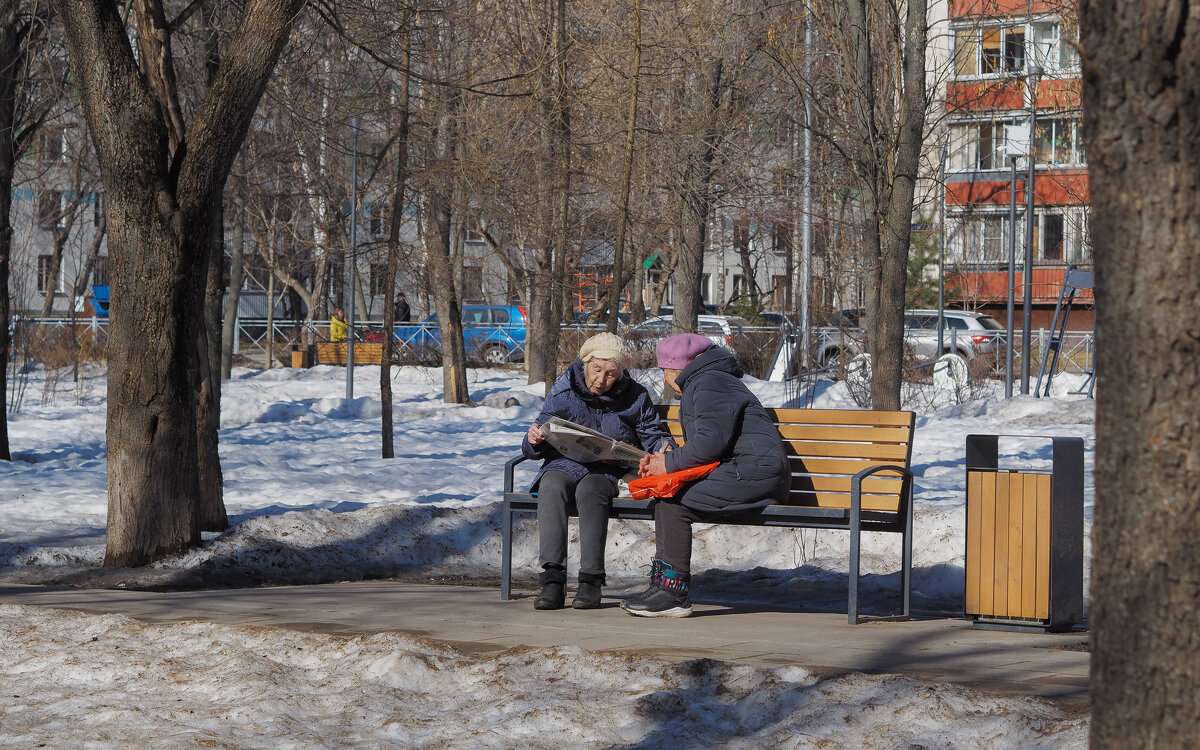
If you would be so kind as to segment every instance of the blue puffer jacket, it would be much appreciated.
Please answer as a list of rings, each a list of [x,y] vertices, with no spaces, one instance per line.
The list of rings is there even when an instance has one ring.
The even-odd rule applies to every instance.
[[[720,460],[722,464],[706,477],[687,487],[678,498],[685,506],[707,512],[735,513],[786,501],[790,484],[790,469],[781,439],[773,421],[759,401],[740,380],[744,372],[735,358],[723,348],[713,346],[694,359],[675,380],[682,391],[680,418],[685,444],[666,454],[665,463],[668,473]]]
[[[668,445],[674,445],[659,417],[647,390],[626,374],[605,394],[597,396],[586,387],[582,360],[577,359],[553,385],[536,422],[541,425],[554,415],[651,452],[656,451],[666,440]],[[547,443],[531,446],[527,434],[522,443],[522,454],[528,458],[545,460],[530,490],[535,491],[542,475],[548,470],[562,471],[577,481],[590,473],[602,473],[615,481],[629,472],[628,468],[616,464],[604,463],[581,464],[565,457]]]

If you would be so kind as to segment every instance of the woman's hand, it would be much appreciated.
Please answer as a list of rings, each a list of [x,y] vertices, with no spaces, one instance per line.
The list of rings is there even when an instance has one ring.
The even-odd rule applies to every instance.
[[[527,439],[531,446],[536,446],[543,442],[545,438],[538,424],[534,422],[530,427],[527,433]]]
[[[655,475],[662,475],[667,473],[665,465],[665,454],[661,452],[657,452],[643,457],[639,465],[639,476],[643,477]]]

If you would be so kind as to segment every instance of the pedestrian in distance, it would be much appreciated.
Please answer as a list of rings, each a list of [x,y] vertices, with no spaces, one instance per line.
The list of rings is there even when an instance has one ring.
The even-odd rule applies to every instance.
[[[577,609],[592,609],[600,606],[602,588],[605,584],[605,552],[609,508],[618,491],[618,480],[630,470],[619,464],[602,462],[580,463],[565,456],[548,443],[540,427],[556,416],[650,452],[674,446],[647,390],[626,373],[632,358],[623,339],[607,331],[588,338],[579,349],[579,357],[551,387],[541,412],[522,440],[522,454],[527,458],[544,460],[531,489],[537,496],[537,518],[539,530],[539,582],[542,588],[534,603],[535,610],[555,610],[565,606],[568,509],[573,506],[579,518],[580,559],[577,591],[571,606]]]
[[[409,305],[403,292],[398,292],[394,304],[394,323],[409,322],[411,319],[411,310]]]
[[[668,453],[655,453],[644,457],[638,470],[641,476],[660,475],[720,462],[708,475],[685,486],[672,498],[654,500],[656,550],[648,589],[635,598],[624,601],[621,606],[632,615],[648,617],[686,617],[692,613],[690,596],[692,537],[692,524],[747,513],[758,513],[766,506],[787,501],[791,478],[790,469],[782,441],[771,417],[741,380],[744,372],[733,355],[704,336],[685,332],[661,340],[655,349],[665,386],[681,398],[680,419],[684,445]]]
[[[345,312],[343,307],[337,306],[330,321],[329,337],[331,342],[342,342],[346,340],[349,332],[349,327]]]

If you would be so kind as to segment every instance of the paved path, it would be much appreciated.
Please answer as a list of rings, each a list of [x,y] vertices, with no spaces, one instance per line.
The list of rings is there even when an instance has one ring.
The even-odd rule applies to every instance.
[[[396,631],[446,642],[469,652],[485,653],[523,645],[536,647],[574,645],[593,650],[616,650],[649,653],[674,660],[708,658],[763,666],[798,665],[827,674],[847,672],[898,673],[974,687],[989,692],[1050,698],[1070,711],[1088,708],[1089,662],[1085,633],[1051,635],[977,630],[959,619],[928,619],[848,625],[844,614],[787,611],[776,607],[694,604],[695,613],[688,619],[634,619],[619,609],[619,600],[606,597],[600,610],[538,612],[532,608],[530,596],[503,602],[494,588],[374,581],[368,582],[246,589],[163,592],[0,585],[0,602],[122,614],[152,623],[191,620],[288,628],[343,634]]]

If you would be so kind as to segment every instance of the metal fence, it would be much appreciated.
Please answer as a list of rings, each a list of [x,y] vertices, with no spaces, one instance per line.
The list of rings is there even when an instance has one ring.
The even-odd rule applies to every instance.
[[[233,346],[234,354],[266,365],[268,346],[273,343],[273,360],[288,363],[288,352],[328,338],[328,323],[323,321],[237,319],[237,332]],[[102,350],[107,343],[107,319],[99,317],[80,318],[60,317],[15,317],[11,324],[14,353],[23,351],[46,334],[70,331],[79,346]],[[787,335],[781,327],[743,327],[728,343],[749,375],[760,378],[766,377]],[[1094,368],[1095,336],[1093,331],[1067,331],[1059,344],[1054,374],[1067,373],[1090,375]],[[396,362],[406,364],[435,364],[441,362],[424,342],[437,338],[439,332],[421,323],[398,324]],[[583,340],[605,329],[603,325],[572,324],[561,327],[559,341],[560,362],[572,362]],[[1033,347],[1030,369],[1035,376],[1041,370],[1043,358],[1052,352],[1052,338],[1050,329],[1035,329],[1031,339]],[[654,339],[642,340],[624,330],[634,353],[636,367],[654,367]],[[818,328],[813,330],[808,352],[820,351],[822,342],[834,341],[843,342],[852,334],[840,329]],[[976,358],[975,369],[986,368],[986,375],[1003,377],[1005,366],[1003,351]],[[356,341],[369,340],[373,331],[382,337],[382,320],[356,322]],[[515,340],[506,362],[519,364],[524,358],[524,345]],[[822,370],[837,378],[839,362],[833,366],[812,360],[808,371]],[[1014,350],[1014,371],[1020,371],[1022,353],[1019,346]],[[800,370],[798,363],[793,363],[788,370],[794,374]],[[486,334],[490,329],[480,328],[472,333]],[[37,352],[30,350],[27,357],[37,359]],[[506,327],[496,326],[496,334]]]

